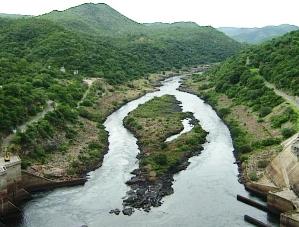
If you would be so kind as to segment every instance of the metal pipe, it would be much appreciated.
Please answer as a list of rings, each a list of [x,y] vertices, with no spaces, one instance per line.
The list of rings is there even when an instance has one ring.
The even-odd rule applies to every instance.
[[[244,215],[244,220],[249,223],[259,227],[271,227],[271,226],[260,221],[254,218],[247,215]]]

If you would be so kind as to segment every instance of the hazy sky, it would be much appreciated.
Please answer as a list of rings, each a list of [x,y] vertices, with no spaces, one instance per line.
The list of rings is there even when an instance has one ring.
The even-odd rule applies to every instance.
[[[299,0],[104,0],[100,1],[94,0],[20,0],[0,0],[0,12],[3,13],[37,15],[49,12],[56,9],[61,10],[87,2],[95,2],[93,3],[103,2],[108,4],[126,16],[138,22],[155,22],[194,21],[201,25],[211,25],[215,27],[224,26],[251,27],[255,26],[276,25],[286,23],[299,25]]]

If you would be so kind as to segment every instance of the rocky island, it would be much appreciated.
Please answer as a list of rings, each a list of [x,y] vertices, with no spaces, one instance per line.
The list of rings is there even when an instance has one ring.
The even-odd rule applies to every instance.
[[[129,114],[124,120],[125,125],[138,139],[138,144],[141,151],[137,158],[139,159],[139,168],[132,172],[133,176],[127,183],[131,189],[127,194],[127,196],[123,203],[124,207],[141,208],[148,212],[151,207],[156,207],[162,204],[161,201],[164,196],[169,195],[173,193],[172,183],[174,174],[185,169],[189,164],[188,159],[193,156],[200,154],[201,150],[207,134],[201,127],[191,112],[183,112],[178,101],[172,95],[166,95],[161,97],[157,97],[150,101],[140,106]],[[191,123],[194,127],[188,132],[181,135],[177,138],[171,141],[166,142],[167,138],[182,131],[184,127],[182,121],[187,118],[192,119]]]

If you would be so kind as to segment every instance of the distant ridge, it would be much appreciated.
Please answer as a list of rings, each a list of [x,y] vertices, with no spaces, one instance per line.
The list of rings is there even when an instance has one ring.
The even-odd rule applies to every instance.
[[[28,17],[33,17],[29,15],[14,14],[12,14],[0,13],[0,17],[6,18],[10,18],[14,19]]]
[[[257,44],[285,34],[291,31],[298,30],[299,28],[298,26],[286,24],[281,24],[283,25],[273,26],[267,26],[259,28],[256,27],[252,28],[247,28],[225,27],[221,27],[217,29],[222,32],[223,32],[230,37],[236,40],[236,41],[248,43],[253,44]]]

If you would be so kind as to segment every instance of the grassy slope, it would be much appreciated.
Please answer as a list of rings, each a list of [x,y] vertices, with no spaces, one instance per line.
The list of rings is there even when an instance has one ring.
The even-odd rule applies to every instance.
[[[169,171],[176,168],[181,163],[184,158],[194,155],[194,152],[202,150],[201,146],[205,141],[206,134],[198,124],[190,132],[182,135],[175,140],[167,143],[165,141],[169,136],[176,134],[183,129],[181,121],[189,116],[190,118],[190,113],[182,113],[177,101],[174,96],[167,95],[162,97],[154,99],[142,105],[132,112],[125,118],[124,123],[126,127],[133,131],[139,140],[142,156],[141,154],[140,166],[141,168],[145,167],[150,176],[162,175]]]

